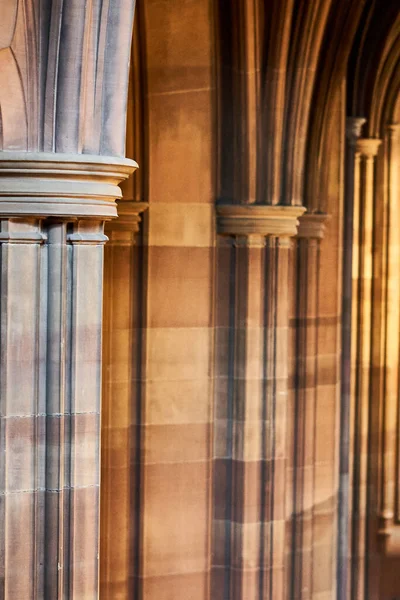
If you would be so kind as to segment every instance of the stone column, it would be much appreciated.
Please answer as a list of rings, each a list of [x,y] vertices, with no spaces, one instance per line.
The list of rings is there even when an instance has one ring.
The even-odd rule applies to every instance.
[[[287,518],[285,500],[286,464],[287,460],[286,427],[288,372],[288,262],[291,236],[296,234],[298,217],[305,211],[302,207],[249,206],[219,206],[218,211],[218,230],[221,235],[229,236],[228,259],[231,278],[227,295],[221,290],[221,296],[228,302],[225,306],[230,324],[226,335],[218,336],[217,344],[221,358],[225,357],[225,376],[228,381],[225,410],[221,406],[221,398],[216,399],[218,414],[225,419],[219,421],[216,445],[214,492],[214,532],[213,597],[234,600],[255,600],[261,597],[272,600],[283,600],[285,596],[285,542]],[[222,371],[217,369],[221,378]]]
[[[140,516],[139,501],[140,476],[139,459],[140,392],[138,366],[141,358],[140,314],[143,309],[139,287],[141,282],[137,275],[140,271],[137,267],[138,253],[135,247],[135,236],[139,229],[140,214],[146,207],[146,203],[121,201],[118,205],[118,219],[107,222],[105,231],[109,239],[105,249],[105,278],[103,348],[102,449],[101,474],[101,542],[100,567],[101,597],[108,598],[120,597],[127,598],[136,597],[133,591],[133,579],[138,558],[136,548],[140,534],[137,520]]]
[[[338,598],[348,598],[350,581],[349,572],[351,558],[349,521],[350,507],[350,473],[351,393],[351,351],[352,329],[352,266],[354,190],[354,171],[356,151],[355,147],[357,140],[361,134],[362,127],[366,121],[364,118],[354,117],[349,117],[346,122],[345,184],[344,199],[343,244],[344,249],[342,297],[341,384],[340,413],[339,481],[338,534]]]
[[[310,600],[313,596],[313,582],[314,512],[315,508],[314,489],[316,450],[316,427],[318,387],[318,340],[319,312],[318,308],[320,244],[324,236],[327,214],[307,213],[299,218],[300,223],[297,235],[296,262],[297,275],[296,300],[296,340],[295,345],[296,359],[295,378],[296,382],[294,416],[293,464],[294,480],[294,502],[291,589],[290,597],[294,600]]]
[[[34,598],[91,600],[98,597],[101,346],[103,258],[104,222],[117,216],[115,199],[122,197],[118,184],[134,170],[136,164],[124,157],[128,72],[134,4],[131,0],[48,2],[37,3],[32,0],[6,0],[0,24],[0,268],[1,275],[0,332],[0,443],[0,595],[4,600]]]
[[[117,214],[113,198],[121,194],[117,184],[132,171],[132,161],[79,155],[66,161],[53,154],[8,152],[0,155],[1,337],[1,413],[2,445],[0,526],[2,543],[1,569],[4,598],[96,598],[98,593],[98,573],[101,346],[103,246],[107,238],[103,232],[104,221]]]
[[[399,182],[398,167],[400,156],[400,124],[392,124],[387,127],[388,177],[387,193],[388,197],[387,258],[387,284],[385,309],[384,387],[381,462],[381,482],[379,516],[379,541],[386,554],[399,556],[400,552],[399,534],[395,525],[400,521],[399,474],[397,460],[399,437],[398,404],[400,343],[399,337],[400,317],[400,250],[398,226],[400,216],[399,207]]]
[[[354,213],[353,266],[352,356],[352,396],[354,403],[354,450],[353,473],[353,538],[352,545],[353,567],[352,596],[356,600],[364,599],[365,592],[365,573],[367,541],[366,537],[368,513],[368,459],[370,426],[369,422],[371,391],[372,327],[372,289],[374,202],[375,187],[374,182],[374,163],[381,141],[376,139],[359,139],[356,143]]]

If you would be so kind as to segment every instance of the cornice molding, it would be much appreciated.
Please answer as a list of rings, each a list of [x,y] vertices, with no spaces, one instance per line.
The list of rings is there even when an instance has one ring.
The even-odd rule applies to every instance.
[[[110,219],[117,216],[117,206],[115,200],[121,198],[122,194],[119,183],[127,178],[138,166],[133,160],[123,158],[80,154],[69,154],[16,152],[0,151],[0,217],[70,217]]]
[[[261,236],[292,237],[296,235],[300,216],[304,213],[306,209],[300,206],[256,205],[221,205],[217,206],[217,232],[221,235],[250,236]]]
[[[315,239],[323,239],[325,234],[326,224],[329,218],[329,215],[325,213],[306,213],[299,217],[299,225],[297,234],[297,238],[302,239],[302,238]]]

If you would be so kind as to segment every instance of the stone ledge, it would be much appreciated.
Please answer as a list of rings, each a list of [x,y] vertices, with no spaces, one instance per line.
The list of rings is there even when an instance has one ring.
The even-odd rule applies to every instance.
[[[117,206],[115,200],[121,198],[122,194],[119,183],[127,178],[139,166],[133,161],[125,158],[79,154],[75,155],[51,153],[16,152],[2,151],[0,155],[0,218],[28,216],[41,217],[70,217],[110,219],[117,216]]]
[[[285,237],[292,237],[296,235],[299,222],[299,217],[307,210],[303,207],[297,206],[256,205],[254,204],[250,205],[217,205],[217,232],[221,235],[237,235],[244,236],[251,235]]]

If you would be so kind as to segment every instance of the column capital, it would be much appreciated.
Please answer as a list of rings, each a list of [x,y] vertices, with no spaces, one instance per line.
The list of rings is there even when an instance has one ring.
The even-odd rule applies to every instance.
[[[400,131],[400,123],[391,123],[386,126],[386,129],[389,133],[389,138],[393,140],[399,137]]]
[[[378,152],[380,146],[382,142],[382,140],[374,138],[361,138],[356,141],[356,151],[361,154],[361,156],[368,158],[372,158],[376,156]]]
[[[82,154],[73,154],[2,151],[0,155],[0,218],[31,216],[42,218],[51,217],[74,218],[96,218],[107,220],[117,216],[117,206],[115,200],[121,198],[122,194],[118,184],[127,178],[138,166],[133,160],[123,158]]]
[[[296,235],[300,216],[304,213],[306,208],[299,206],[257,205],[253,204],[249,205],[221,205],[217,206],[217,232],[222,235],[253,236],[257,236],[292,237]]]
[[[148,203],[143,202],[119,200],[117,202],[118,218],[106,222],[105,231],[109,239],[110,245],[129,246],[134,245],[136,233],[139,231],[139,225],[141,221],[141,213],[145,211],[148,207]]]
[[[346,137],[350,144],[350,145],[354,145],[361,134],[362,126],[366,123],[366,119],[362,117],[346,117]]]
[[[118,218],[107,223],[107,230],[120,231],[129,231],[135,233],[139,232],[139,224],[141,221],[141,215],[148,207],[148,203],[142,202],[121,200],[117,200],[117,206]]]
[[[319,239],[323,239],[325,233],[326,223],[329,218],[329,215],[325,213],[306,213],[299,218],[299,226],[297,234],[297,238]]]

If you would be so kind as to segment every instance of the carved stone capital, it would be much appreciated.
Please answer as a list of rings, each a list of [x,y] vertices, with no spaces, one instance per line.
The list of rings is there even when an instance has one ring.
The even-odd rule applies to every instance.
[[[121,198],[122,194],[118,184],[127,178],[138,166],[133,160],[123,158],[80,154],[72,155],[68,154],[13,152],[0,152],[0,217],[19,217],[23,216],[42,217],[69,217],[109,219],[117,217],[117,206],[115,200]]]
[[[296,235],[300,216],[304,213],[306,208],[299,206],[254,205],[221,205],[217,206],[217,232],[222,235],[254,236],[292,237]]]
[[[386,128],[389,134],[389,139],[394,140],[398,138],[400,134],[400,123],[390,123],[392,124],[388,124]]]
[[[135,233],[139,231],[139,224],[141,220],[141,214],[148,208],[148,204],[144,202],[118,200],[117,203],[118,218],[109,222],[106,226],[107,230],[120,231],[120,230],[129,231]]]
[[[299,218],[299,225],[297,234],[297,238],[319,239],[323,239],[325,233],[326,223],[330,216],[325,213],[306,213]]]
[[[139,230],[139,226],[141,219],[141,213],[145,211],[148,207],[147,203],[143,202],[129,201],[121,200],[117,202],[118,218],[108,221],[105,226],[105,232],[109,237],[110,245],[129,246],[135,243],[135,235]]]
[[[380,139],[370,138],[361,138],[357,140],[355,147],[358,153],[362,156],[368,158],[372,158],[376,156],[378,152],[380,146],[382,142]]]
[[[346,120],[346,137],[350,145],[354,146],[361,134],[362,126],[366,123],[366,119],[362,117],[348,117]]]

